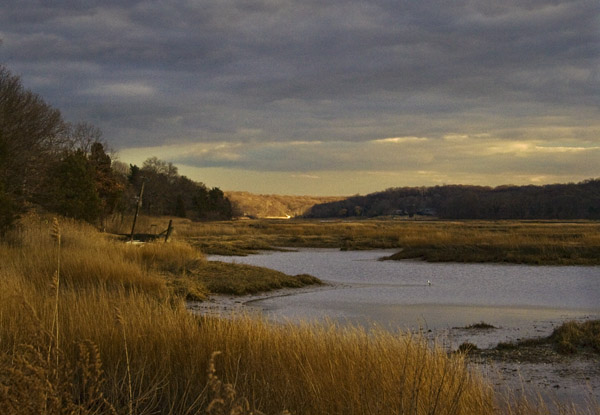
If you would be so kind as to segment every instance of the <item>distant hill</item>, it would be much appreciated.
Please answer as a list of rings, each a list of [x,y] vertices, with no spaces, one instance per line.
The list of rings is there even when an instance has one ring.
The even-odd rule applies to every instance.
[[[364,196],[355,196],[347,199],[315,205],[304,216],[314,218],[373,217],[390,215],[411,217],[416,215],[437,217],[443,219],[587,219],[600,220],[600,179],[592,179],[578,183],[543,185],[545,186],[507,186],[491,187],[460,185],[450,185],[430,187],[413,187],[393,188]]]
[[[328,197],[306,196],[268,195],[254,194],[247,192],[239,192],[231,191],[225,193],[226,197],[237,207],[241,214],[252,217],[261,218],[280,218],[301,216],[308,212],[311,207],[318,204],[333,202],[343,200],[345,197]]]

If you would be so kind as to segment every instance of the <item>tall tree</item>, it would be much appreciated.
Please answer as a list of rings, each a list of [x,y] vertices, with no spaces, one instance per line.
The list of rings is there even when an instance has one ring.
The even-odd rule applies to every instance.
[[[97,141],[91,144],[89,157],[89,161],[94,170],[95,186],[96,191],[101,203],[100,218],[103,223],[106,217],[114,212],[123,194],[124,188],[124,184],[119,180],[119,176],[112,168],[112,162],[110,156],[105,151],[104,145]]]
[[[0,64],[0,186],[6,200],[11,200],[12,205],[18,210],[25,200],[29,199],[41,190],[43,181],[61,149],[66,144],[65,125],[62,119],[60,112],[49,105],[38,95],[24,88],[19,77],[14,75]],[[5,219],[2,223],[11,222]]]
[[[130,182],[137,186],[141,184],[142,178],[146,183],[145,187],[143,211],[148,214],[155,215],[172,215],[197,219],[230,219],[233,213],[232,205],[219,188],[208,190],[204,184],[195,182],[184,176],[180,176],[176,166],[152,156],[143,163],[143,167],[139,169],[135,166],[131,166]]]
[[[95,222],[102,211],[102,202],[96,189],[96,176],[94,168],[83,151],[78,151],[67,154],[57,165],[51,173],[48,185],[50,190],[49,194],[50,198],[46,201],[46,205],[52,210],[64,216],[85,220],[89,222]]]

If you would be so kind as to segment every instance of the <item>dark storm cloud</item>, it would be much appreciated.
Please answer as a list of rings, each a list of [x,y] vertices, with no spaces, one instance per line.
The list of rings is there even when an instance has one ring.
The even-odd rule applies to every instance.
[[[197,159],[216,166],[268,169],[273,150],[270,144],[261,149],[256,144],[298,141],[364,142],[387,137],[410,136],[429,137],[430,146],[450,133],[490,133],[500,140],[541,140],[541,127],[584,128],[576,136],[590,145],[597,139],[600,95],[600,32],[599,8],[597,0],[565,1],[368,1],[337,0],[101,1],[55,1],[11,0],[0,5],[0,61],[22,76],[26,85],[60,108],[71,121],[90,121],[102,128],[108,141],[117,148],[191,142],[225,142],[252,143],[242,159]],[[305,148],[291,164],[298,172],[334,165],[339,155],[312,153]],[[365,166],[377,166],[377,160],[368,160]],[[354,151],[350,145],[341,151]],[[326,151],[336,152],[333,144]]]

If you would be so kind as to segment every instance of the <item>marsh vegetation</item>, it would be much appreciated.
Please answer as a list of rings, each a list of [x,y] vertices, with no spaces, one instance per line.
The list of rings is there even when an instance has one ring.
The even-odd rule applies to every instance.
[[[236,408],[243,414],[255,409],[274,414],[286,409],[296,414],[330,413],[335,414],[393,413],[440,414],[509,413],[537,414],[544,410],[517,398],[504,403],[476,372],[469,370],[462,355],[451,355],[409,334],[365,330],[354,327],[339,328],[333,324],[274,325],[254,316],[225,319],[194,316],[185,309],[184,294],[174,288],[173,281],[189,281],[202,296],[210,291],[190,276],[206,262],[201,253],[184,242],[135,246],[99,233],[89,226],[63,219],[53,225],[50,218],[28,217],[0,243],[3,261],[0,276],[0,411],[5,414],[39,413],[56,414],[68,413],[167,414],[226,413]],[[565,408],[564,413],[576,413]]]
[[[397,260],[418,258],[434,262],[486,262],[558,265],[600,265],[600,222],[577,222],[481,221],[420,221],[386,220],[337,221],[325,222],[305,220],[279,221],[250,220],[210,223],[198,223],[183,221],[177,225],[179,235],[185,238],[194,246],[208,254],[233,255],[246,255],[280,247],[303,247],[336,248],[351,250],[397,248],[398,252],[388,258]]]
[[[556,353],[564,355],[570,355],[580,353],[591,353],[600,355],[600,320],[592,320],[583,322],[571,321],[567,321],[555,329],[550,336],[540,338],[526,339],[514,342],[503,342],[498,344],[496,350],[521,350],[529,348],[545,347]]]
[[[461,357],[448,358],[443,351],[429,348],[419,339],[382,332],[369,334],[359,329],[338,329],[332,325],[274,326],[258,318],[241,317],[228,320],[194,316],[186,311],[183,300],[168,289],[170,278],[183,278],[202,263],[202,256],[183,242],[163,248],[127,245],[99,234],[90,227],[64,220],[51,232],[52,225],[44,220],[31,219],[1,245],[3,262],[0,295],[0,365],[0,408],[2,413],[200,413],[209,407],[211,399],[207,370],[213,351],[223,352],[216,360],[216,375],[231,384],[238,396],[247,398],[250,406],[268,413],[276,413],[286,408],[295,413],[361,413],[396,408],[426,413],[470,413],[473,408],[493,408],[491,391],[478,377],[467,370]]]

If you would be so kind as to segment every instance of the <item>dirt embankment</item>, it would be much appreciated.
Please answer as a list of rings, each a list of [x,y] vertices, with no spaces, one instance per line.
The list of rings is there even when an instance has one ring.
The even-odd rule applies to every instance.
[[[244,216],[259,218],[283,218],[294,217],[302,215],[306,212],[313,206],[317,204],[342,200],[344,197],[295,196],[289,195],[270,195],[254,194],[247,192],[237,192],[231,191],[226,193],[226,196],[236,205]]]

